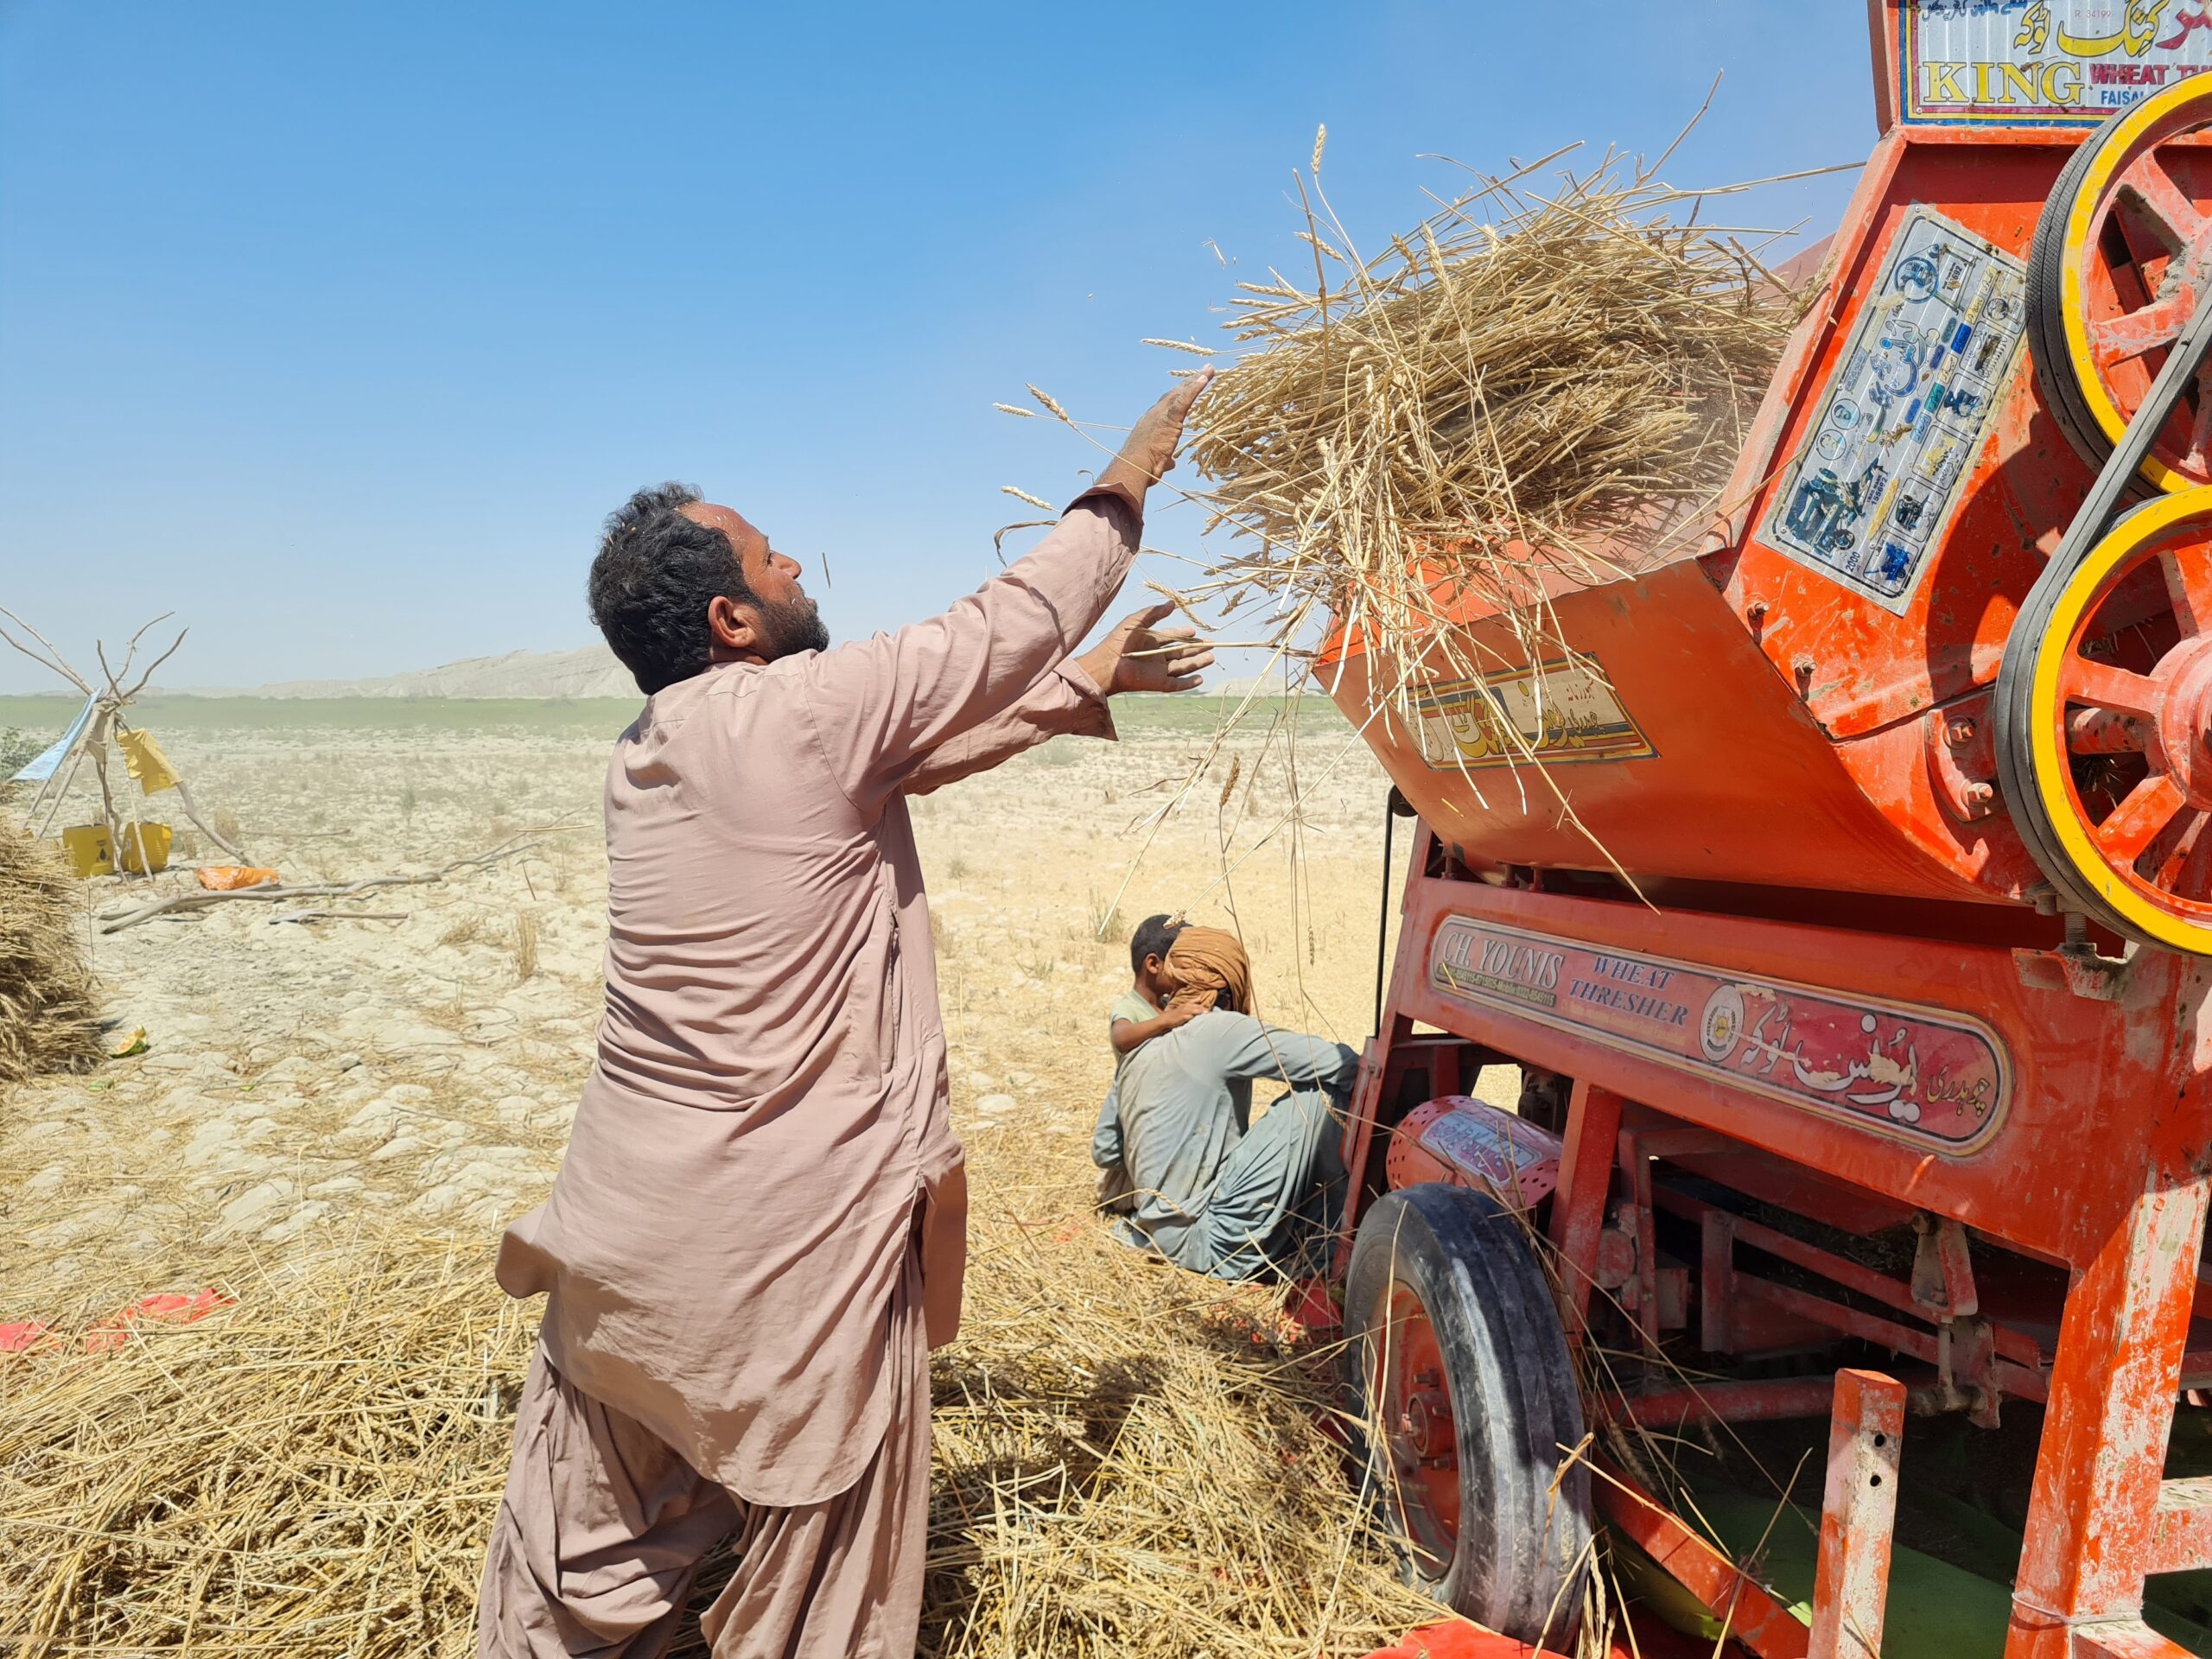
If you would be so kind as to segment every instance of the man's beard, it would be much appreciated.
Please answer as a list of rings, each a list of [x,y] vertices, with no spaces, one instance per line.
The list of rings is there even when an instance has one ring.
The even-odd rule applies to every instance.
[[[766,650],[762,654],[771,662],[800,652],[826,650],[830,643],[829,633],[820,618],[816,601],[803,598],[785,604],[770,605],[755,595],[753,601],[760,620]]]

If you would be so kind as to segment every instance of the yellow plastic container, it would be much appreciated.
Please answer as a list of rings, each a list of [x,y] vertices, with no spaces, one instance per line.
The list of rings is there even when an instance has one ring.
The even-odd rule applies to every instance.
[[[63,830],[60,839],[78,876],[85,879],[117,873],[115,849],[105,825],[81,825]],[[166,869],[174,840],[172,829],[165,824],[149,822],[140,824],[136,837],[126,825],[124,867],[132,874],[152,874]]]
[[[82,825],[64,829],[60,839],[79,879],[114,874],[113,850],[105,825]]]
[[[174,838],[171,828],[161,823],[142,822],[133,831],[133,826],[124,826],[124,867],[132,874],[147,874],[160,872],[167,868]]]

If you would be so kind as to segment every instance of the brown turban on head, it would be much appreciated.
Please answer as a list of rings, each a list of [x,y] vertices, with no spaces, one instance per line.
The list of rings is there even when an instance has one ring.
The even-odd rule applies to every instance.
[[[1234,935],[1221,929],[1186,925],[1175,939],[1163,963],[1163,976],[1169,985],[1172,1002],[1211,1008],[1224,999],[1243,1013],[1252,1014],[1249,963],[1243,946]]]

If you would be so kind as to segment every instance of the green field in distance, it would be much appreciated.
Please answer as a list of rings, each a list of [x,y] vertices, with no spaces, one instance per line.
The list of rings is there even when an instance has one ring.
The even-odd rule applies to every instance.
[[[131,704],[130,721],[155,732],[311,732],[535,733],[556,736],[616,735],[636,716],[641,702],[628,699],[274,698],[149,696]],[[1237,704],[1216,694],[1116,697],[1113,705],[1117,726],[1127,735],[1198,734],[1212,730]],[[78,698],[48,696],[0,696],[0,730],[51,739],[59,736],[82,705]],[[1324,698],[1298,699],[1300,729],[1317,735],[1345,727],[1341,716]],[[1294,700],[1275,696],[1258,698],[1244,718],[1250,729],[1263,729]]]

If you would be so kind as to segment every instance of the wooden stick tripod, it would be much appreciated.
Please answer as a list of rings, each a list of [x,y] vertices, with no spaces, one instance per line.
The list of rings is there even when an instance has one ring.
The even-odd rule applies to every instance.
[[[135,729],[124,717],[125,709],[145,687],[154,672],[179,649],[188,630],[185,628],[126,686],[143,638],[172,613],[163,613],[141,626],[129,639],[120,669],[110,666],[103,645],[95,644],[105,686],[99,690],[69,664],[50,641],[21,617],[0,606],[0,616],[30,637],[29,645],[0,626],[0,641],[62,677],[90,701],[92,709],[67,753],[59,760],[24,809],[24,820],[37,836],[48,833],[81,764],[89,753],[100,791],[102,813],[118,873],[128,873],[129,855],[135,855],[143,872],[147,861],[137,803],[126,796],[119,804],[108,772],[108,743]],[[187,783],[179,776],[173,785],[188,819],[215,846],[234,860],[243,860],[244,853],[202,816]]]

